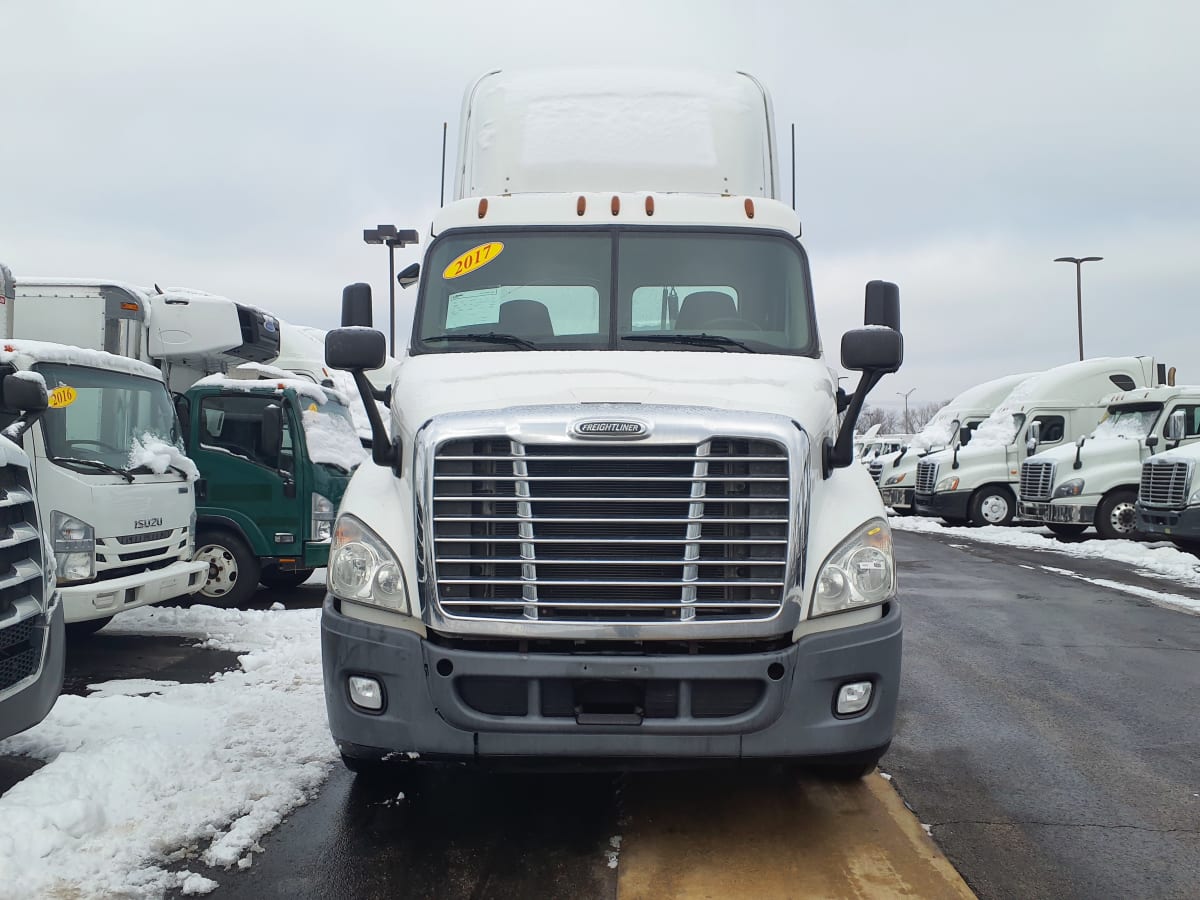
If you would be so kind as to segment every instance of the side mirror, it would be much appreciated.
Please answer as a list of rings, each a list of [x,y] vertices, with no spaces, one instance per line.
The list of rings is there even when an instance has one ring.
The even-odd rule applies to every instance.
[[[1040,442],[1041,432],[1041,422],[1033,422],[1030,426],[1026,443],[1027,452],[1031,454],[1035,452]]]
[[[341,322],[342,326],[362,326],[371,327],[373,323],[372,312],[372,293],[370,285],[365,283],[356,283],[347,286],[343,289]]]
[[[407,288],[415,284],[419,281],[420,271],[420,264],[414,262],[406,267],[397,274],[397,281],[402,288]]]
[[[878,372],[884,374],[896,372],[903,362],[903,339],[900,333],[890,328],[876,325],[867,328],[851,330],[843,335],[841,347],[842,364],[844,368],[853,370]]]
[[[1164,431],[1164,435],[1167,440],[1177,442],[1182,441],[1186,433],[1185,409],[1177,409],[1171,413],[1167,420]],[[7,399],[7,379],[6,381],[6,401]]]
[[[264,455],[268,457],[278,457],[282,443],[283,417],[283,411],[281,407],[275,404],[269,404],[264,408],[261,426],[261,448]]]
[[[958,444],[965,446],[970,442],[972,431],[968,426],[962,426],[958,431]]]
[[[1148,449],[1152,450],[1158,446],[1159,442],[1159,437],[1155,434],[1148,434],[1145,439],[1145,444]]]
[[[358,371],[375,370],[382,367],[386,361],[386,338],[382,332],[364,327],[344,327],[328,332],[325,342],[325,362],[330,368],[346,371]]]
[[[866,284],[865,299],[864,322],[867,326],[876,325],[883,325],[900,332],[899,288],[895,283],[878,280]]]
[[[13,412],[41,412],[48,408],[48,394],[44,378],[33,373],[12,373],[4,377],[2,386],[3,404],[5,410]]]

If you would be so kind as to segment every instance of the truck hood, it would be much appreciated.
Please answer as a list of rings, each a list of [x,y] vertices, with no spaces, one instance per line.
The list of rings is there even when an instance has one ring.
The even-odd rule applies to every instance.
[[[665,351],[539,351],[431,354],[405,358],[393,384],[393,432],[409,436],[431,418],[441,414],[534,405],[625,404],[692,406],[787,415],[801,424],[810,435],[818,435],[834,428],[834,379],[820,359],[774,355]]]
[[[1145,447],[1140,440],[1114,437],[1086,441],[1080,452],[1081,472],[1101,465],[1119,463],[1140,464]],[[1051,462],[1056,464],[1059,472],[1074,465],[1077,446],[1072,443],[1066,445],[1052,448],[1029,457],[1027,461],[1034,462]]]
[[[1008,447],[996,445],[989,445],[981,447],[968,446],[960,449],[957,457],[959,465],[959,471],[983,469],[989,467],[1008,470]],[[929,454],[925,459],[937,463],[945,469],[952,465],[954,454],[952,448]]]

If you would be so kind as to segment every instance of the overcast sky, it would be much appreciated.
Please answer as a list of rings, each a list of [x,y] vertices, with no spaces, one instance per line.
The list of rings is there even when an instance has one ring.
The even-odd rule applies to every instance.
[[[1179,367],[1181,381],[1199,382],[1200,167],[1200,4],[1180,2],[895,3],[891,2],[519,2],[171,2],[164,0],[17,3],[0,1],[0,254],[16,273],[99,277],[195,287],[255,303],[297,323],[335,327],[343,284],[364,279],[375,286],[377,323],[386,320],[386,250],[362,244],[361,228],[384,222],[426,230],[438,200],[441,123],[450,121],[452,152],[463,88],[484,69],[549,65],[687,65],[752,71],[771,88],[783,150],[790,121],[797,123],[797,193],[825,345],[835,359],[840,333],[861,321],[863,282],[882,277],[900,283],[907,354],[905,367],[876,388],[876,402],[900,402],[894,392],[915,387],[912,402],[942,399],[982,379],[1069,362],[1076,357],[1074,267],[1050,261],[1063,255],[1106,257],[1084,267],[1085,347],[1088,355],[1150,354]],[[419,258],[419,249],[399,252],[397,267]]]

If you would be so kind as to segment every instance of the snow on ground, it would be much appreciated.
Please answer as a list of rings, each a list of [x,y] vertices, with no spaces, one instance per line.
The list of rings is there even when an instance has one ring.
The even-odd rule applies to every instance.
[[[62,696],[43,724],[0,743],[0,755],[29,755],[48,763],[0,797],[0,899],[60,896],[77,898],[156,897],[176,887],[186,894],[209,893],[217,884],[186,868],[188,859],[198,857],[205,865],[225,867],[250,859],[259,838],[318,791],[336,754],[326,726],[320,661],[319,610],[242,611],[196,606],[189,608],[143,608],[122,613],[105,632],[178,635],[200,638],[203,646],[240,652],[241,670],[214,675],[208,684],[183,684],[145,679],[104,682],[87,697]]]
[[[1126,540],[1086,540],[1072,543],[1060,541],[1045,528],[1030,528],[987,526],[976,528],[947,526],[934,518],[893,516],[888,520],[893,530],[933,534],[1031,550],[1049,551],[1079,559],[1101,559],[1125,565],[1145,575],[1200,589],[1200,559],[1167,543],[1142,543]],[[1200,600],[1182,595],[1158,592],[1106,580],[1086,578],[1092,583],[1121,590],[1178,609],[1200,613]],[[1061,573],[1079,577],[1078,573],[1058,569]]]

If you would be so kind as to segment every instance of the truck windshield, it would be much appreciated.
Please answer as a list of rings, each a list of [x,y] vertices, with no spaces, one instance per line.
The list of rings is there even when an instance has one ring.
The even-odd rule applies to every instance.
[[[976,428],[972,436],[971,443],[972,448],[1005,447],[1013,443],[1025,423],[1026,417],[1024,413],[1014,413],[1010,410],[996,410]]]
[[[1137,439],[1145,437],[1149,432],[1162,409],[1162,404],[1110,408],[1106,416],[1099,424],[1092,435],[1093,439],[1100,438],[1119,437]]]
[[[135,442],[145,442],[147,435],[180,448],[180,436],[174,408],[163,382],[154,379],[105,369],[72,365],[41,363],[33,368],[43,376],[50,392],[59,387],[69,387],[73,392],[64,392],[64,405],[47,409],[40,421],[48,457],[66,460],[84,460],[118,470],[128,470]]]
[[[730,351],[814,356],[818,349],[805,255],[797,242],[783,235],[751,232],[616,228],[599,230],[565,230],[474,231],[441,236],[428,257],[413,339],[413,353],[555,350]]]
[[[308,454],[312,462],[350,471],[368,458],[357,433],[350,410],[345,404],[332,400],[323,403],[302,397],[302,422]]]

